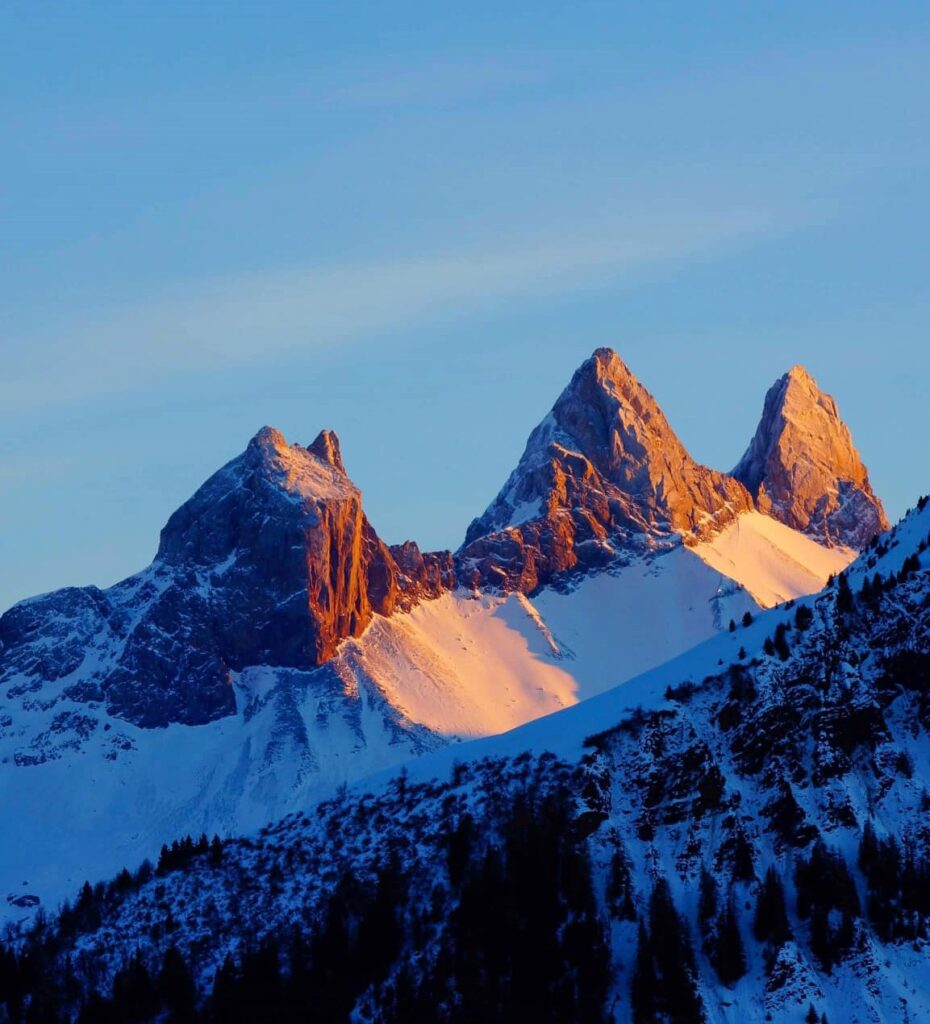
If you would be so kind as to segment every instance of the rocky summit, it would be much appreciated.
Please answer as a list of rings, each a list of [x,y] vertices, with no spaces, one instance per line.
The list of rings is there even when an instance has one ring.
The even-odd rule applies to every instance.
[[[519,464],[484,514],[472,522],[458,557],[460,578],[470,583],[526,592],[589,568],[606,565],[637,550],[661,548],[676,543],[696,544],[719,533],[744,512],[758,510],[824,543],[859,550],[888,523],[846,426],[840,419],[834,400],[822,393],[804,369],[796,366],[769,391],[759,428],[749,450],[732,475],[699,465],[688,453],[654,399],[613,350],[603,348],[582,364],[547,416],[531,434]]]
[[[104,703],[111,713],[138,725],[201,724],[236,711],[230,673],[255,664],[307,669],[329,661],[342,639],[360,635],[375,613],[389,615],[451,585],[451,555],[422,554],[412,541],[392,551],[381,541],[363,512],[361,494],[346,475],[336,434],[324,430],[308,448],[288,444],[279,432],[266,426],[251,440],[245,451],[208,479],[170,518],[162,532],[157,556],[149,568],[104,592],[94,587],[58,591],[17,605],[0,618],[1,681],[14,678],[36,690],[56,680],[70,680],[62,697],[69,701]]]
[[[582,364],[545,419],[533,430],[518,466],[484,514],[470,524],[460,558],[464,576],[527,592],[570,570],[606,564],[616,557],[618,548],[645,541],[652,544],[680,536],[698,538],[724,526],[741,512],[753,509],[753,500],[742,484],[728,476],[698,464],[688,454],[651,394],[645,389],[614,351],[603,347]]]
[[[840,418],[835,399],[821,391],[806,369],[797,365],[773,384],[766,396],[761,421],[748,449],[732,473],[751,491],[760,510],[826,544],[840,544],[860,551],[873,537],[889,527],[881,502],[872,491],[867,471],[853,443],[849,429]]]

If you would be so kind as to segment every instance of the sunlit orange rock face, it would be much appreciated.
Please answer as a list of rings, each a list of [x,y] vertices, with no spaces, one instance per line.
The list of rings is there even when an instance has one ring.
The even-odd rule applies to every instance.
[[[531,434],[521,461],[495,502],[470,527],[458,560],[463,579],[473,582],[495,582],[507,589],[531,590],[573,569],[604,564],[616,558],[617,546],[656,545],[681,537],[695,541],[724,527],[740,513],[754,508],[753,498],[738,480],[693,461],[653,398],[612,349],[600,349],[580,367],[546,419]]]
[[[323,431],[308,448],[288,444],[275,429],[261,429],[244,452],[217,472],[171,516],[162,533],[158,552],[151,567],[106,591],[89,588],[57,592],[17,606],[0,618],[3,672],[40,674],[45,679],[63,678],[81,665],[84,650],[100,641],[107,655],[67,691],[70,699],[102,701],[110,712],[142,726],[204,723],[235,711],[232,672],[257,664],[308,670],[329,661],[341,640],[360,635],[376,613],[388,615],[453,586],[452,554],[423,554],[412,541],[391,550],[380,540],[363,511],[361,493],[346,476],[336,435]],[[53,638],[57,646],[47,665],[37,660]]]
[[[889,526],[881,503],[872,490],[866,470],[833,398],[821,391],[807,370],[797,365],[775,383],[766,395],[761,422],[748,448],[733,473],[752,492],[760,510],[826,544],[838,544],[860,549]]]
[[[321,664],[331,658],[341,640],[361,634],[375,613],[387,615],[426,596],[434,596],[451,581],[444,577],[442,556],[422,555],[411,541],[402,549],[403,569],[375,531],[363,511],[361,493],[346,475],[337,436],[324,430],[310,446],[289,445],[278,431],[266,427],[255,436],[244,455],[209,481],[171,517],[162,534],[158,558],[166,564],[223,566],[210,586],[223,610],[209,630],[232,667],[263,663],[301,667]],[[221,599],[228,590],[234,600]]]
[[[456,559],[462,582],[528,591],[586,568],[610,563],[623,553],[678,543],[694,544],[722,530],[741,513],[757,509],[822,542],[862,549],[875,534],[889,526],[833,399],[822,393],[801,366],[790,371],[768,392],[761,424],[746,455],[731,475],[698,464],[687,452],[653,398],[611,349],[599,349],[580,367],[550,413],[532,433],[517,468],[486,512],[472,523]]]

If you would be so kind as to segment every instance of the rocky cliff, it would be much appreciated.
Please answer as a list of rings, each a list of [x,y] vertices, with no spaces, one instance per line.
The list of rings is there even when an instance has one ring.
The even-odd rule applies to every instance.
[[[229,673],[257,665],[309,668],[330,660],[341,640],[360,635],[375,613],[385,615],[436,594],[451,583],[451,555],[422,554],[412,541],[391,551],[380,539],[363,512],[361,494],[345,473],[337,436],[324,430],[308,448],[287,444],[280,433],[266,426],[251,441],[244,452],[221,469],[172,515],[163,530],[157,556],[149,569],[104,592],[94,587],[55,592],[17,605],[0,618],[1,681],[14,678],[27,687],[65,681],[64,699],[104,703],[111,712],[139,725],[198,724],[232,713],[236,705]]]
[[[462,578],[528,591],[570,570],[609,563],[623,547],[669,543],[680,537],[697,540],[725,526],[739,513],[753,509],[753,500],[743,485],[731,477],[698,464],[689,455],[653,398],[612,349],[600,349],[581,365],[547,417],[533,430],[518,466],[487,511],[470,525],[459,559]]]
[[[876,535],[889,527],[882,505],[872,490],[866,470],[833,398],[821,391],[807,370],[797,365],[773,384],[766,396],[761,421],[747,450],[732,474],[751,491],[760,510],[826,544],[839,544],[860,550]]]
[[[459,578],[466,584],[529,592],[542,585],[567,581],[574,573],[610,564],[639,551],[704,541],[721,532],[744,512],[759,510],[822,543],[860,550],[888,523],[834,400],[821,392],[803,367],[792,368],[768,393],[761,424],[745,456],[731,475],[698,464],[687,452],[654,399],[612,349],[603,348],[580,366],[548,415],[531,434],[520,462],[486,512],[471,523],[457,559]]]

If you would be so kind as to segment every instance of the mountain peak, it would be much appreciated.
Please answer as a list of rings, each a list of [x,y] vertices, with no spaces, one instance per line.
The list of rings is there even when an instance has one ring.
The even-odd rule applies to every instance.
[[[275,427],[265,425],[257,431],[250,441],[247,450],[271,451],[287,449],[288,445],[284,437]]]
[[[345,474],[346,470],[342,459],[340,443],[336,432],[323,428],[311,444],[307,446],[307,450],[335,469]]]
[[[575,372],[548,415],[531,434],[519,464],[487,511],[470,525],[461,554],[465,567],[478,565],[478,574],[511,589],[531,589],[576,566],[601,565],[617,556],[617,546],[674,542],[677,537],[693,539],[713,532],[753,505],[741,483],[696,463],[686,451],[651,394],[611,348],[599,348]]]
[[[753,495],[760,510],[824,543],[862,549],[875,534],[889,528],[882,505],[871,489],[867,472],[833,398],[821,390],[806,368],[796,364],[773,384],[765,398],[761,421],[747,450],[732,473]]]
[[[678,463],[688,459],[687,453],[653,397],[613,349],[600,348],[576,370],[569,384],[558,398],[550,414],[556,425],[554,438],[562,447],[582,454],[603,474],[619,486],[637,488],[645,483],[641,471],[654,455],[663,462]]]
[[[599,347],[593,352],[591,358],[578,369],[582,369],[590,363],[605,375],[616,378],[633,377],[632,372],[615,350],[609,347]]]
[[[794,364],[784,376],[788,381],[807,382],[814,383],[812,376],[806,368],[801,364]]]
[[[330,660],[342,639],[359,636],[375,614],[387,615],[451,586],[451,556],[405,548],[401,568],[363,512],[361,493],[345,474],[337,436],[324,429],[309,448],[287,442],[281,433],[268,425],[257,432],[243,452],[212,475],[169,519],[164,528],[151,574],[160,584],[140,583],[145,599],[134,612],[137,620],[114,669],[105,682],[109,709],[137,724],[201,723],[232,712],[236,704],[229,673],[254,665],[309,669]],[[114,614],[114,632],[123,622]]]
[[[570,390],[576,383],[589,380],[608,390],[623,391],[632,388],[643,388],[629,367],[614,349],[607,347],[602,347],[595,350],[590,357],[580,365],[573,376],[572,382],[566,390]]]

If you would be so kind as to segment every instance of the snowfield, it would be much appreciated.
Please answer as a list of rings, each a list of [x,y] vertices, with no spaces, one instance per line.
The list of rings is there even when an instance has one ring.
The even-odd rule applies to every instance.
[[[841,572],[858,555],[854,550],[842,546],[824,547],[805,535],[762,513],[750,512],[744,514],[709,541],[697,545],[692,549],[706,564],[741,583],[761,606],[767,608],[792,599],[819,591],[830,576]]]

